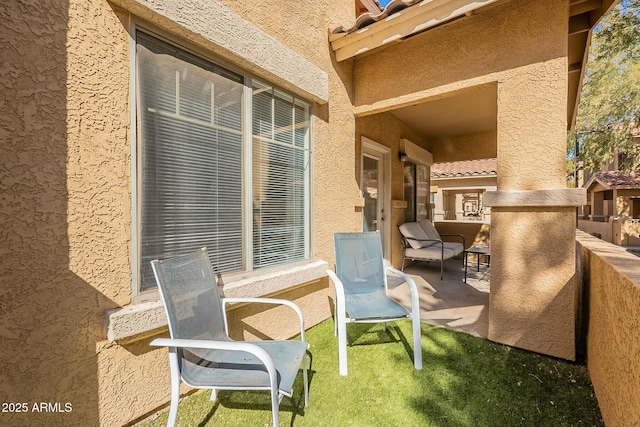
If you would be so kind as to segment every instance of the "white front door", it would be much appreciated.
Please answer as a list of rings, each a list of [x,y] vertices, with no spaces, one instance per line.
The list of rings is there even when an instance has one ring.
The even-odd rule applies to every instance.
[[[390,249],[390,193],[390,149],[362,136],[361,181],[361,191],[365,201],[362,218],[363,222],[363,231],[380,231],[384,258],[389,259]]]

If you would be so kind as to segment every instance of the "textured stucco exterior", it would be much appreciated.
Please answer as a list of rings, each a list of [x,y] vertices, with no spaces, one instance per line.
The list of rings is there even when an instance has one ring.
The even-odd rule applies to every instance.
[[[127,18],[104,2],[61,2],[5,2],[0,5],[0,44],[3,50],[0,85],[2,100],[0,173],[2,185],[0,216],[2,224],[2,307],[0,315],[3,343],[0,353],[0,397],[3,402],[23,402],[29,405],[41,402],[71,404],[71,412],[36,412],[0,414],[0,425],[100,425],[101,421],[101,343],[104,339],[104,312],[131,300],[130,243],[129,118],[128,37],[121,20]]]
[[[472,16],[410,38],[397,45],[357,59],[354,72],[356,115],[362,117],[430,100],[483,85],[495,84],[497,92],[497,108],[495,144],[480,145],[490,151],[494,146],[498,161],[498,191],[547,190],[556,191],[564,187],[564,175],[567,93],[567,49],[568,1],[538,1],[515,0],[477,11]],[[574,250],[569,242],[573,242],[572,209],[568,200],[566,208],[556,207],[499,206],[492,209],[492,268],[489,336],[493,340],[569,359],[574,359]],[[431,144],[435,163],[440,152],[447,161],[451,155],[445,139],[439,148],[437,141]],[[467,158],[482,157],[460,145]],[[533,32],[532,27],[545,30]]]
[[[217,19],[204,19],[197,2],[164,2],[59,0],[48,2],[14,1],[0,4],[2,60],[0,67],[2,99],[0,174],[3,189],[1,198],[3,303],[0,315],[3,343],[0,353],[0,396],[3,402],[54,402],[71,403],[71,412],[0,413],[0,425],[55,425],[112,426],[125,424],[160,407],[170,399],[166,351],[149,347],[150,335],[113,342],[106,339],[107,312],[133,304],[132,284],[131,75],[130,33],[136,20],[147,21],[181,41],[254,73],[315,103],[314,108],[314,219],[314,250],[312,260],[333,261],[333,229],[353,230],[358,189],[353,172],[355,127],[350,96],[351,67],[347,64],[334,64],[328,52],[326,29],[354,21],[352,1],[306,2],[304,6],[276,1],[226,2],[230,10],[262,34],[262,47],[277,47],[288,56],[270,57],[268,64],[258,57],[242,56],[228,45],[239,40],[215,40]],[[321,277],[275,294],[298,302],[303,310],[308,327],[330,316],[329,282]],[[278,310],[254,313],[237,306],[230,315],[236,337],[257,325],[293,324],[296,315]],[[291,327],[276,331],[267,327],[265,335],[284,338],[299,332]],[[210,1],[207,7],[220,11],[225,2]],[[303,68],[283,66],[293,61]],[[171,22],[176,12],[182,21]],[[172,13],[159,11],[164,5]]]
[[[459,234],[464,236],[466,245],[468,247],[475,245],[484,245],[488,244],[491,237],[491,225],[488,223],[477,221],[443,221],[441,222],[434,222],[434,225],[440,234]],[[446,240],[460,242],[460,238],[455,237],[443,238]]]
[[[460,135],[456,135],[445,137],[436,138],[431,145],[432,153],[438,163],[468,160],[471,158],[478,159],[497,158],[497,134],[495,130],[481,132],[467,133]]]
[[[195,0],[185,0],[178,3],[171,0],[113,0],[113,3],[131,12],[199,44],[203,44],[213,52],[253,72],[267,76],[280,85],[296,92],[304,92],[307,98],[324,104],[328,99],[328,81],[326,73],[303,57],[298,55],[286,45],[276,40],[266,32],[251,24],[220,2],[216,1],[203,2]],[[210,19],[213,15],[217,19]]]
[[[575,262],[575,246],[572,239],[556,239],[575,225],[575,213],[570,210],[539,208],[522,209],[492,208],[491,239],[492,248],[489,338],[510,345],[567,359],[575,359]]]
[[[582,314],[585,320],[585,329],[581,331],[581,338],[586,339],[586,359],[589,372],[604,421],[607,426],[633,426],[640,425],[640,374],[640,329],[637,324],[640,317],[640,259],[618,247],[579,231],[577,236],[578,266],[583,289]]]
[[[133,290],[134,250],[132,152],[131,36],[135,23],[148,23],[191,49],[250,72],[313,102],[313,136],[312,261],[333,265],[333,232],[361,230],[362,200],[359,194],[361,142],[363,136],[391,148],[392,262],[397,266],[401,260],[400,241],[395,226],[404,218],[402,164],[396,156],[403,138],[432,153],[434,162],[498,156],[498,190],[555,190],[564,185],[564,132],[566,128],[566,52],[567,0],[512,0],[357,59],[337,63],[329,47],[327,29],[350,25],[355,19],[352,0],[305,2],[209,0],[170,1],[166,0],[55,0],[44,2],[21,0],[0,3],[2,62],[0,69],[3,113],[0,117],[0,196],[2,297],[0,327],[3,343],[0,353],[0,396],[4,402],[72,404],[69,412],[0,413],[0,425],[116,426],[129,423],[168,403],[170,391],[166,351],[148,346],[153,337],[166,334],[156,304],[141,310]],[[573,359],[574,258],[572,209],[568,207],[524,207],[516,205],[493,209],[490,335],[493,340]],[[496,132],[431,140],[398,119],[388,110],[483,85],[495,86],[498,105]],[[285,309],[263,311],[240,305],[231,310],[232,335],[252,339],[259,333],[276,339],[296,335],[295,315]],[[264,292],[295,301],[303,308],[307,328],[329,317],[331,289],[326,277],[303,277],[287,274],[295,283],[285,289],[264,288]],[[149,325],[141,336],[135,330],[107,339],[109,315],[117,312],[126,328],[139,313]],[[254,45],[243,43],[229,26],[235,22],[254,38]],[[250,280],[242,285],[255,291]]]

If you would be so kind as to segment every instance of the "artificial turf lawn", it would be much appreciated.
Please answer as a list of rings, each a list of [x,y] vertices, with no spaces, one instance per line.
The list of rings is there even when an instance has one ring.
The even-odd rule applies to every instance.
[[[349,342],[348,353],[349,376],[341,377],[338,373],[337,340],[333,333],[333,321],[329,319],[306,332],[313,360],[310,375],[310,405],[305,408],[302,390],[302,374],[298,376],[293,398],[284,398],[280,406],[280,426],[599,426],[603,423],[587,370],[585,366],[497,344],[485,339],[422,324],[423,369],[418,371],[413,368],[412,356],[411,325],[409,321],[392,322],[386,331],[382,325],[348,325]],[[208,391],[191,395],[181,400],[177,422],[179,426],[263,426],[272,424],[269,395],[265,392],[219,391],[217,402],[210,402]],[[167,409],[135,425],[140,427],[166,425]]]

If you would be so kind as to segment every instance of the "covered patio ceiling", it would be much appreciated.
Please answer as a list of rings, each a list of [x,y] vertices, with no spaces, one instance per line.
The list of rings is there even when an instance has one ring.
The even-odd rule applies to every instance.
[[[458,92],[446,97],[439,98],[422,103],[389,111],[412,128],[430,138],[440,138],[496,130],[497,122],[497,89],[495,84],[488,84]]]
[[[351,29],[337,28],[330,37],[331,45],[339,61],[354,57],[401,42],[410,37],[454,20],[468,18],[483,8],[490,7],[508,0],[452,0],[438,1],[394,0],[385,8],[377,12],[369,7],[369,11],[360,15]],[[485,85],[472,90],[468,90],[422,103],[396,109],[391,112],[411,127],[430,137],[438,138],[470,133],[496,130],[497,98],[495,85]],[[618,0],[570,0],[568,31],[568,70],[567,127],[573,128],[590,43],[591,29]]]

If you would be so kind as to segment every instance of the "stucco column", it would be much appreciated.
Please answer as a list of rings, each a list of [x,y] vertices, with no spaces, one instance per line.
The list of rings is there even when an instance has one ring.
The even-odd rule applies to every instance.
[[[492,207],[491,239],[492,243],[491,284],[489,322],[489,338],[498,342],[570,360],[575,359],[575,311],[576,297],[575,274],[575,205],[584,201],[584,191],[564,188],[564,171],[566,123],[566,57],[522,67],[511,78],[498,84],[498,191],[485,193],[484,204]]]
[[[444,212],[445,208],[444,203],[444,194],[442,189],[438,188],[435,198],[434,216],[433,221],[441,221],[445,219]]]

